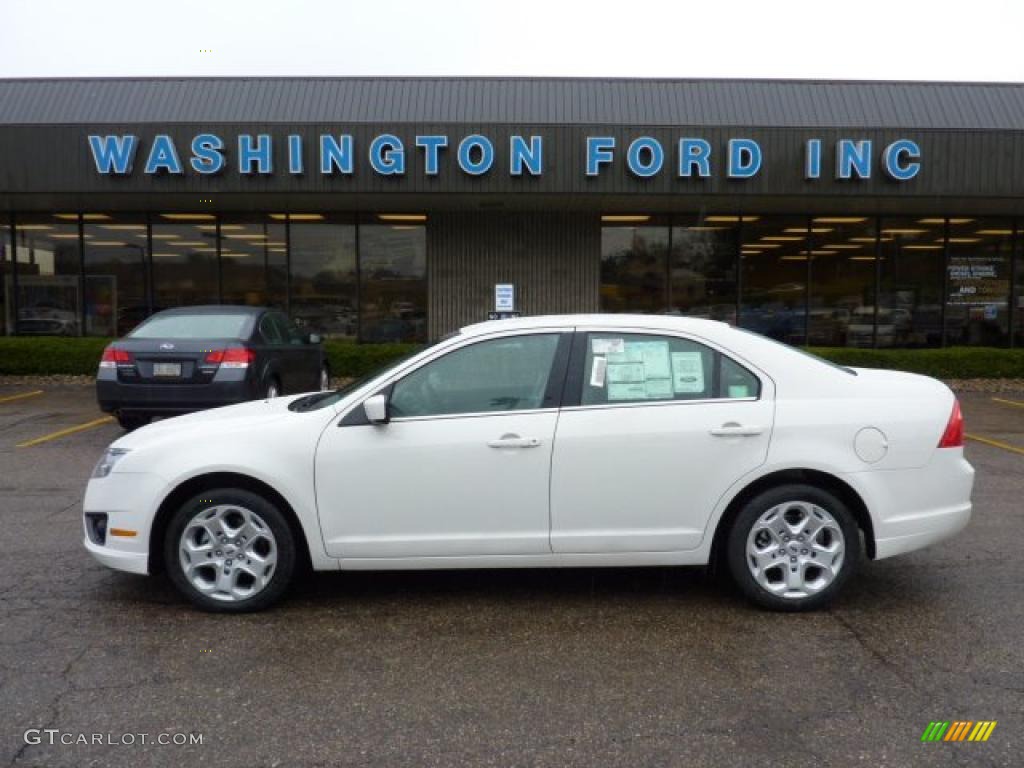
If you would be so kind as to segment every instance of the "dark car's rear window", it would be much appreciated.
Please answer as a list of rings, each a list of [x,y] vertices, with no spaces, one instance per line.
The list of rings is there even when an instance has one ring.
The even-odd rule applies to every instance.
[[[161,316],[154,316],[136,328],[128,336],[132,338],[168,338],[185,339],[189,338],[210,339],[242,339],[249,335],[251,324],[251,315],[232,313],[230,314],[173,314]]]

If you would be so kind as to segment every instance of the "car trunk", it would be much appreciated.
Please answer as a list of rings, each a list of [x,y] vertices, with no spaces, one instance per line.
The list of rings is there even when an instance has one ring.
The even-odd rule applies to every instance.
[[[206,356],[210,351],[243,346],[237,339],[208,340],[180,339],[137,339],[127,338],[117,342],[116,347],[131,353],[133,365],[118,365],[118,380],[127,383],[167,384],[187,385],[210,382],[219,367],[219,363],[204,363]]]

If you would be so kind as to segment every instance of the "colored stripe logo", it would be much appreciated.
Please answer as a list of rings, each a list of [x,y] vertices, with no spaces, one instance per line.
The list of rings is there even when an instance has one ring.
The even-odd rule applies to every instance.
[[[933,721],[928,724],[921,737],[921,742],[954,741],[988,741],[998,721]]]

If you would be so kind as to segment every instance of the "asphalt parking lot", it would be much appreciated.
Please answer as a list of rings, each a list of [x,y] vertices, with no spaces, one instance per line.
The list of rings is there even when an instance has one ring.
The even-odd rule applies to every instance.
[[[978,471],[973,521],[962,536],[921,552],[867,565],[833,610],[805,616],[761,613],[697,568],[315,575],[300,583],[286,603],[267,613],[234,617],[203,615],[186,606],[164,581],[114,573],[95,563],[81,547],[80,503],[87,477],[103,448],[121,433],[115,423],[100,420],[88,386],[52,386],[35,395],[31,386],[0,384],[0,661],[0,759],[12,766],[160,765],[267,766],[405,765],[414,766],[840,766],[1016,766],[1024,749],[1024,560],[1024,393],[964,395],[968,434],[967,455]],[[24,732],[34,728],[77,734],[203,734],[202,745],[74,744],[25,743]],[[921,743],[922,731],[933,721],[998,721],[987,743]]]

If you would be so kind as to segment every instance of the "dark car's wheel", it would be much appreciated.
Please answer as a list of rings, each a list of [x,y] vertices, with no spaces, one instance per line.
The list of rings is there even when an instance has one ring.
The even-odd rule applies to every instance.
[[[739,513],[730,530],[727,545],[727,559],[733,579],[746,596],[762,607],[783,611],[811,610],[823,607],[832,601],[859,566],[861,548],[858,525],[844,503],[831,493],[811,485],[791,484],[768,490],[749,501]]]
[[[319,378],[319,391],[326,391],[330,389],[330,375],[327,367],[323,366],[320,371]]]
[[[169,524],[164,542],[164,559],[166,570],[174,586],[197,607],[212,612],[246,612],[264,609],[281,598],[292,580],[296,561],[296,544],[289,525],[282,512],[261,496],[242,489],[223,488],[204,492],[191,499],[175,512]]]
[[[150,423],[151,419],[150,415],[140,414],[124,414],[118,413],[117,420],[120,426],[126,431],[132,431]]]
[[[282,393],[280,384],[277,378],[273,377],[266,383],[264,395],[265,399],[273,399],[281,395]]]

